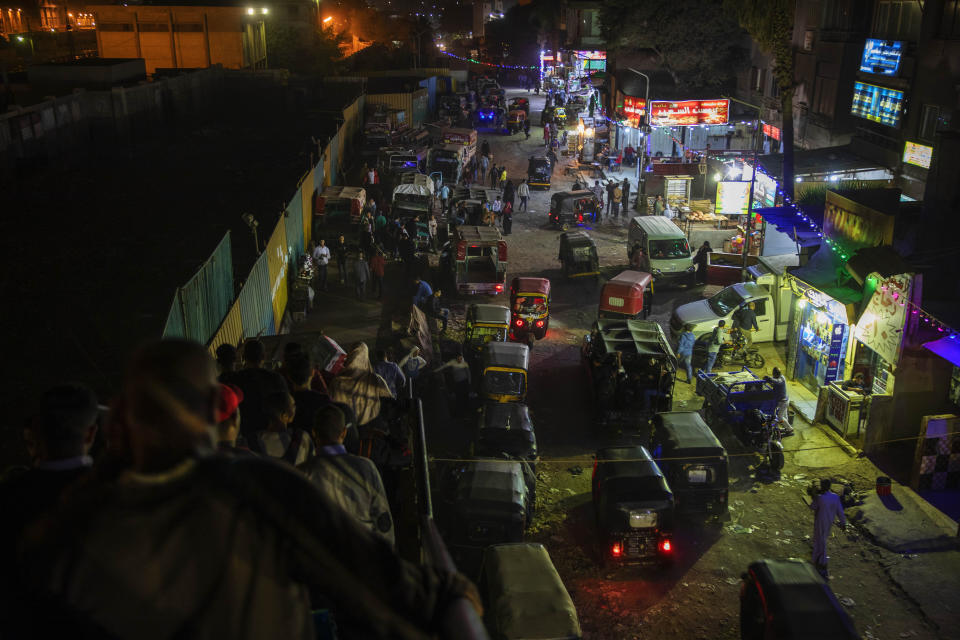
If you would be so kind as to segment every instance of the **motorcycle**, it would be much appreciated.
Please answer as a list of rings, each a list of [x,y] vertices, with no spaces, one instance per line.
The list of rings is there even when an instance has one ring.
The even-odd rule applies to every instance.
[[[759,352],[758,348],[752,345],[748,346],[745,337],[740,329],[735,328],[730,331],[731,343],[721,345],[717,358],[715,366],[719,366],[732,363],[741,363],[750,368],[763,368],[765,364],[765,359]]]
[[[778,474],[782,469],[785,462],[782,441],[783,437],[789,437],[790,433],[785,435],[776,416],[764,414],[760,409],[754,409],[746,412],[743,419],[735,428],[736,436],[744,445],[752,447],[763,457],[758,469]]]

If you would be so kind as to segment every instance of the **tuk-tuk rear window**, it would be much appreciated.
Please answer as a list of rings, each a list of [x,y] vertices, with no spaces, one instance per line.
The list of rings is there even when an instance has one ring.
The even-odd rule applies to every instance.
[[[492,340],[494,340],[500,337],[505,337],[506,330],[502,328],[492,327],[486,327],[474,326],[468,338],[469,342],[476,345],[481,346]]]
[[[535,297],[527,296],[521,296],[516,299],[514,306],[515,311],[525,313],[542,313],[546,311],[546,302],[544,297],[540,296]]]
[[[525,382],[523,373],[505,371],[489,370],[484,373],[485,387],[488,393],[499,395],[521,395],[524,391]]]
[[[683,474],[687,482],[691,484],[707,485],[715,483],[716,479],[716,471],[711,465],[697,464],[688,464],[683,466]]]
[[[489,246],[482,246],[474,245],[472,246],[468,246],[466,253],[467,257],[479,257],[483,256],[492,257],[494,254],[494,248]]]

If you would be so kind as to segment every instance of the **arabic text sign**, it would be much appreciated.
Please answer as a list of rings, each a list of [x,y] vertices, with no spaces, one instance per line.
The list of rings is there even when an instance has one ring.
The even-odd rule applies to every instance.
[[[645,100],[641,98],[637,98],[629,96],[624,96],[623,111],[630,126],[639,127],[641,118],[645,115]]]
[[[877,39],[867,39],[865,45],[860,66],[861,72],[892,76],[896,75],[900,65],[903,49],[903,41],[889,41]]]
[[[905,147],[903,157],[903,162],[924,168],[929,169],[931,164],[933,147],[907,141]]]
[[[651,101],[651,123],[655,125],[666,126],[710,124],[728,124],[729,100],[725,99],[718,99],[714,100],[690,100],[677,102],[661,101]]]

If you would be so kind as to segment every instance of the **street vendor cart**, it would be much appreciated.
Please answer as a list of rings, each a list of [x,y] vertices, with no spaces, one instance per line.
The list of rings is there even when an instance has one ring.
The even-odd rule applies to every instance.
[[[740,371],[713,373],[707,373],[702,370],[697,371],[696,394],[704,397],[703,416],[707,423],[713,426],[725,421],[736,429],[743,424],[748,411],[759,410],[767,415],[773,414],[777,404],[775,389],[771,383],[764,379],[757,377],[752,370],[744,366]]]

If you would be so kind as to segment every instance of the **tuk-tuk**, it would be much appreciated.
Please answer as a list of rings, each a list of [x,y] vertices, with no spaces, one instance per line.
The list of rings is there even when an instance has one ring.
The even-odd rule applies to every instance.
[[[506,116],[503,108],[488,106],[477,109],[474,120],[474,128],[479,131],[482,130],[489,130],[498,133],[508,133],[506,126]]]
[[[540,155],[539,157],[530,157],[528,162],[527,179],[527,183],[530,188],[540,188],[549,189],[551,185],[552,171],[552,167],[549,159]]]
[[[662,461],[658,464],[674,491],[677,511],[717,514],[726,514],[728,507],[728,460],[726,450],[697,411],[672,411],[657,413],[654,417],[650,448],[655,458]]]
[[[572,225],[579,225],[585,222],[595,222],[599,205],[596,197],[591,191],[585,190],[558,192],[552,195],[549,213],[549,219],[552,224],[565,231]]]
[[[530,114],[529,113],[530,104],[527,98],[518,97],[512,99],[509,104],[509,110],[523,110],[526,114]]]
[[[598,318],[631,319],[644,319],[648,317],[652,306],[653,290],[653,276],[649,273],[631,270],[625,270],[605,283],[602,288],[598,310]]]
[[[506,342],[488,342],[483,349],[481,363],[480,394],[483,399],[498,402],[524,402],[527,392],[527,374],[529,366],[529,347],[525,344]]]
[[[316,194],[314,206],[314,221],[320,224],[332,226],[346,226],[358,223],[366,201],[366,190],[361,187],[354,187],[331,185]]]
[[[479,356],[487,342],[506,342],[508,333],[510,321],[510,309],[504,306],[484,304],[471,304],[467,309],[465,322],[466,328],[462,345],[464,357]]]
[[[508,112],[507,127],[511,134],[515,134],[522,131],[524,122],[526,118],[526,112],[519,110],[512,110]]]
[[[742,640],[856,640],[860,638],[850,618],[824,579],[809,562],[798,559],[760,560],[749,565],[747,572],[743,574],[740,595],[740,636]]]
[[[666,563],[674,556],[673,534],[674,497],[667,480],[646,449],[640,446],[602,448],[597,451],[592,477],[592,499],[596,520],[600,533],[601,558],[606,562],[629,564]]]
[[[488,402],[483,405],[478,422],[478,427],[474,441],[472,455],[480,457],[497,457],[505,455],[512,459],[526,460],[534,471],[538,456],[538,449],[534,430],[527,405],[523,403],[500,403]]]
[[[510,340],[532,342],[532,338],[543,339],[549,327],[550,281],[544,278],[518,277],[511,282],[510,297],[511,320],[510,325]]]
[[[515,640],[536,638],[562,640],[580,640],[582,634],[574,604],[543,545],[538,543],[516,543],[491,546],[484,551],[478,586],[483,601],[485,623],[492,640]]]
[[[567,118],[566,109],[563,107],[553,107],[552,118],[559,128],[565,127],[567,123]]]
[[[600,272],[597,248],[593,240],[585,231],[571,231],[560,234],[560,245],[558,258],[561,263],[564,276],[568,278],[590,276],[598,276]]]

